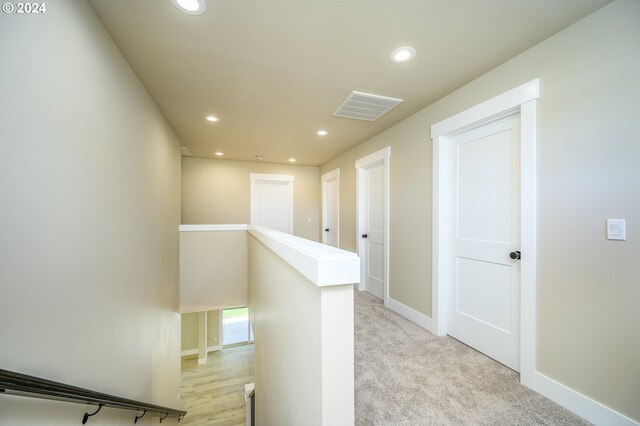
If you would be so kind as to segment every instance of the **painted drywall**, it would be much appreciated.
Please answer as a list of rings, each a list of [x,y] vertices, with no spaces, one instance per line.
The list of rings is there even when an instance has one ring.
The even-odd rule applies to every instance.
[[[247,305],[247,260],[246,231],[200,231],[196,232],[180,232],[180,311],[186,313],[235,307]]]
[[[538,105],[538,211],[537,368],[541,373],[634,419],[640,420],[640,365],[637,361],[640,357],[640,312],[635,305],[640,298],[640,265],[637,261],[640,245],[636,228],[640,222],[640,146],[638,142],[640,105],[640,1],[618,0],[458,90],[377,136],[322,166],[321,173],[341,167],[340,207],[341,245],[350,250],[355,246],[355,179],[353,165],[355,160],[385,146],[391,146],[391,226],[390,297],[427,315],[431,316],[431,228],[432,166],[430,125],[535,78],[541,78],[541,98]],[[607,241],[605,231],[606,218],[627,218],[627,241]]]
[[[190,313],[182,314],[181,335],[181,351],[198,350],[198,313],[194,312]],[[219,315],[220,311],[216,310],[207,311],[207,347],[214,347],[220,345],[220,324]]]
[[[253,236],[248,235],[249,263],[249,309],[255,337],[256,407],[256,423],[265,425],[354,426],[353,304],[353,286],[349,284],[319,288]]]
[[[180,368],[180,318],[178,310],[178,230],[180,215],[180,143],[86,2],[60,0],[47,4],[47,13],[36,15],[0,14],[0,54],[2,61],[0,76],[0,256],[0,367],[32,375],[133,399],[179,408]],[[79,425],[87,406],[5,395],[0,395],[0,425]],[[89,421],[91,425],[130,424],[133,412],[105,409]],[[143,424],[152,423],[148,415]]]
[[[293,234],[314,241],[319,241],[320,234],[321,202],[320,176],[318,167],[282,165],[258,162],[249,162],[188,157],[182,157],[182,224],[248,224],[250,220],[250,173],[294,175],[294,211]]]

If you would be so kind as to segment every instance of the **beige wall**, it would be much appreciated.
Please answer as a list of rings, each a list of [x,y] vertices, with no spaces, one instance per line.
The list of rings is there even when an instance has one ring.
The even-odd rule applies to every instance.
[[[638,142],[640,105],[640,1],[619,0],[529,50],[370,140],[322,166],[321,173],[341,167],[341,246],[353,250],[355,234],[355,184],[353,166],[355,160],[384,146],[391,146],[391,224],[390,297],[427,315],[431,316],[431,156],[430,125],[537,77],[541,78],[541,97],[538,110],[538,338],[537,369],[542,373],[636,420],[640,420],[640,332],[640,310],[636,306],[640,296],[640,264],[637,260],[640,249],[637,227],[640,222],[640,146]],[[627,218],[627,242],[606,241],[605,218]]]
[[[249,266],[249,309],[255,337],[256,407],[256,423],[263,425],[354,426],[353,310],[353,286],[349,284],[324,287],[318,287],[253,236],[248,234]]]
[[[198,350],[198,313],[196,312],[190,313],[182,314],[181,335],[181,351],[194,350]],[[211,311],[207,311],[207,347],[214,347],[220,345],[220,310],[213,310]]]
[[[85,1],[59,0],[48,5],[46,14],[35,16],[0,14],[0,56],[2,60],[0,79],[0,308],[0,367],[138,400],[179,407],[180,366],[179,362],[180,324],[178,309],[178,228],[180,216],[180,145],[170,128]],[[86,406],[4,395],[0,397],[0,425],[79,425]],[[90,420],[91,425],[132,423],[131,411],[106,410]]]
[[[247,258],[246,231],[212,231],[180,232],[180,311],[184,313],[242,306],[247,306]]]
[[[182,162],[182,224],[224,224],[233,223],[248,224],[250,220],[250,173],[286,174],[294,176],[294,235],[315,241],[319,239],[321,211],[321,193],[319,167],[282,165],[265,163],[183,157]],[[311,223],[307,222],[311,217]]]

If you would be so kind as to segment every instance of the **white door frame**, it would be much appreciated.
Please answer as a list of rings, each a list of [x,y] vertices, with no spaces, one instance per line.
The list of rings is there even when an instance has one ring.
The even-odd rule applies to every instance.
[[[520,378],[523,385],[534,388],[536,331],[536,208],[537,202],[536,175],[536,112],[539,95],[539,79],[535,79],[431,126],[431,137],[433,141],[433,216],[432,329],[436,335],[447,335],[447,311],[448,287],[453,284],[452,269],[454,260],[455,216],[455,151],[448,148],[452,136],[503,117],[519,113],[521,125],[521,268],[520,328]]]
[[[356,207],[357,215],[356,238],[356,253],[361,256],[361,236],[364,232],[364,192],[365,188],[364,175],[364,169],[370,166],[381,163],[384,164],[384,195],[383,199],[384,207],[384,294],[383,302],[385,307],[388,307],[389,295],[389,224],[390,174],[390,162],[391,148],[387,147],[357,160],[355,164],[356,170],[356,182],[357,192]],[[366,272],[364,269],[366,263],[361,261],[361,278],[358,289],[364,291],[364,277]]]
[[[293,235],[293,192],[294,176],[290,175],[264,174],[250,173],[250,218],[251,224],[255,224],[257,213],[253,210],[256,203],[255,197],[256,195],[256,186],[260,184],[263,181],[269,181],[288,182],[287,186],[288,190],[288,201],[289,215],[288,232]]]
[[[328,214],[328,205],[327,190],[328,182],[335,179],[338,193],[337,202],[336,229],[336,247],[339,247],[340,234],[339,232],[340,228],[339,223],[340,223],[339,216],[340,209],[339,208],[340,203],[339,199],[340,189],[340,169],[337,168],[321,176],[322,190],[322,240],[324,244],[327,244],[327,234],[324,230],[327,228]]]

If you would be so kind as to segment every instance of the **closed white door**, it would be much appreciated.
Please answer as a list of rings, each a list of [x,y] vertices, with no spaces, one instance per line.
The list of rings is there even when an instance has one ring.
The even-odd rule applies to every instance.
[[[251,174],[251,225],[262,226],[288,233],[292,233],[293,180],[293,176]]]
[[[339,168],[337,170],[322,176],[323,196],[323,243],[330,245],[334,247],[338,247],[339,217]]]
[[[452,141],[455,145],[457,162],[456,173],[457,188],[456,201],[457,213],[456,222],[454,286],[450,290],[448,329],[450,335],[515,370],[519,372],[520,344],[520,278],[519,254],[520,236],[520,144],[519,116],[513,116],[487,124],[454,137]]]
[[[385,221],[384,214],[384,188],[385,170],[383,162],[363,169],[364,211],[364,222],[362,227],[364,231],[361,235],[361,245],[363,249],[361,253],[361,260],[364,264],[364,289],[378,298],[384,299],[384,279],[385,275],[384,266],[384,257],[385,253],[384,246],[384,225]]]

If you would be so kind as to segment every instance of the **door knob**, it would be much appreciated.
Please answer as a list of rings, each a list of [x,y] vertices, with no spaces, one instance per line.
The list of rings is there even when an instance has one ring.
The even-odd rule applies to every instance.
[[[510,253],[510,258],[514,260],[518,260],[521,259],[521,252],[519,251],[514,251]]]
[[[362,238],[367,238],[368,236],[366,233],[364,234],[362,234]]]
[[[329,232],[329,228],[325,228],[324,230],[325,232]]]

